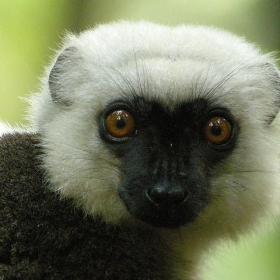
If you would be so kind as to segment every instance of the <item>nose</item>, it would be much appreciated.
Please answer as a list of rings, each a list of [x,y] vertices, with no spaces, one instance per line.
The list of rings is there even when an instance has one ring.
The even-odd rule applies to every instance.
[[[164,186],[165,185],[158,184],[151,188],[150,188],[146,191],[146,195],[147,197],[152,203],[157,205],[161,207],[175,207],[180,205],[185,201],[186,201],[189,195],[187,191],[182,189],[183,188],[175,188],[169,189]]]

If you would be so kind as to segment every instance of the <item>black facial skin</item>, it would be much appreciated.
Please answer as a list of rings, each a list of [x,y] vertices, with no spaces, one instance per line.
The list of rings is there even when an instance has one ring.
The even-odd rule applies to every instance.
[[[228,110],[221,108],[211,108],[206,99],[200,99],[187,103],[179,104],[170,112],[167,108],[155,101],[146,101],[140,97],[134,100],[123,100],[112,103],[100,117],[100,136],[121,161],[122,165],[123,177],[118,189],[119,196],[123,201],[128,211],[135,217],[155,227],[170,228],[176,228],[194,221],[210,200],[209,170],[230,154],[236,144],[237,129],[232,117]],[[134,116],[137,128],[132,136],[121,138],[114,138],[108,132],[104,124],[107,115],[111,112],[120,109],[126,110]],[[211,116],[218,116],[226,118],[232,124],[232,133],[230,139],[222,145],[212,145],[204,138],[204,126]]]

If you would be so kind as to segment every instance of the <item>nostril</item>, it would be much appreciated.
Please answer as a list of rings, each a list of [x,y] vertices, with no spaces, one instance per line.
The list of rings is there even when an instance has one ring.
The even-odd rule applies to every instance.
[[[167,199],[168,194],[163,188],[155,187],[156,188],[148,189],[147,192],[148,197],[153,203],[158,204],[163,204]]]
[[[151,202],[160,206],[178,206],[184,202],[185,201],[186,201],[189,195],[187,191],[179,189],[169,190],[168,190],[163,187],[159,186],[154,186],[156,187],[151,188],[146,191],[146,195]]]
[[[180,205],[181,204],[185,201],[186,201],[189,195],[187,191],[179,190],[175,190],[175,191],[171,193],[171,195],[170,199],[172,200],[172,204],[176,206]]]

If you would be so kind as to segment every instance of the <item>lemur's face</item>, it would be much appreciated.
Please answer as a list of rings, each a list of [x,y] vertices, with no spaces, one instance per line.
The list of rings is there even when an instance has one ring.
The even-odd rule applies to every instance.
[[[278,111],[280,85],[278,72],[272,59],[260,54],[252,46],[229,34],[207,28],[189,27],[168,28],[146,23],[132,24],[122,23],[83,33],[80,37],[71,37],[49,72],[44,85],[43,93],[34,98],[34,119],[43,136],[45,152],[44,162],[52,187],[68,197],[72,198],[90,214],[100,215],[108,222],[128,221],[132,218],[155,227],[176,228],[193,224],[230,233],[250,225],[256,218],[271,212],[278,188],[278,161],[271,123]]]
[[[154,226],[171,228],[182,226],[195,220],[203,209],[210,201],[210,192],[211,186],[210,182],[211,172],[215,166],[229,156],[236,145],[238,133],[238,125],[227,108],[214,107],[207,100],[202,98],[176,104],[172,110],[156,101],[147,101],[142,97],[112,102],[100,116],[99,128],[100,134],[105,144],[120,161],[120,166],[122,175],[118,188],[118,193],[130,213],[137,218]]]

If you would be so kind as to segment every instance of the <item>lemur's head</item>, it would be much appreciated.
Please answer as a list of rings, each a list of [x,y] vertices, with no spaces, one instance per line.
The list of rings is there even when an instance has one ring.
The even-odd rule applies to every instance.
[[[280,78],[274,60],[241,39],[222,31],[204,27],[192,26],[166,27],[145,22],[135,23],[122,22],[104,26],[85,32],[78,36],[69,35],[43,80],[42,92],[32,99],[34,122],[38,131],[42,132],[42,143],[45,151],[44,162],[52,188],[73,199],[89,214],[102,216],[105,221],[116,223],[127,220],[139,220],[154,227],[169,228],[186,227],[191,224],[214,228],[222,232],[234,233],[251,225],[255,219],[274,212],[279,191],[278,168],[278,154],[272,122],[279,110],[280,98]]]

